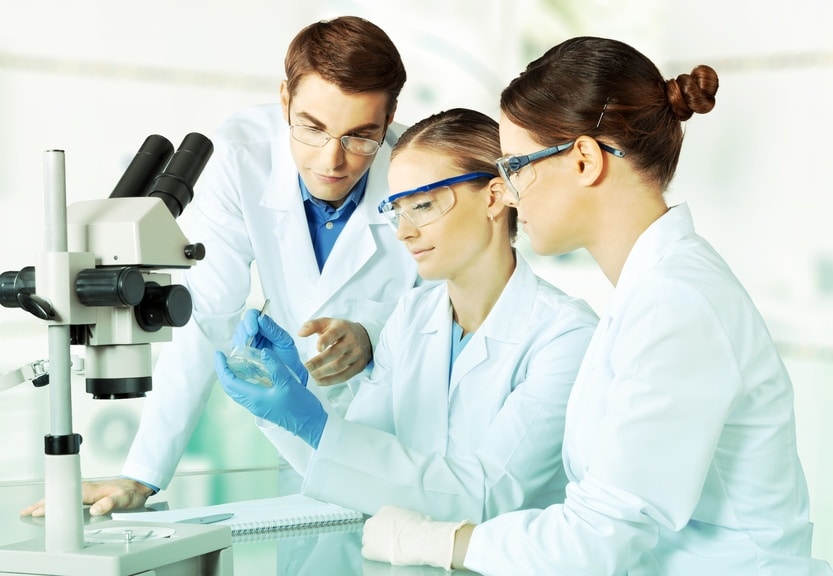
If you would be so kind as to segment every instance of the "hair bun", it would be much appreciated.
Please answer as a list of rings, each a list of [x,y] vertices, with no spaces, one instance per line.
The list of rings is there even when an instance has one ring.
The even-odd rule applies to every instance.
[[[710,67],[706,65],[699,65],[692,70],[691,74],[681,74],[675,79],[666,80],[666,95],[673,111],[679,121],[686,121],[695,113],[703,114],[712,110],[715,104],[715,95],[719,85],[717,73]]]

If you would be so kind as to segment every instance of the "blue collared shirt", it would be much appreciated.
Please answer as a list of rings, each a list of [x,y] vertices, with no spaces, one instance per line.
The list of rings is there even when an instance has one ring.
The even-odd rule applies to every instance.
[[[468,343],[471,338],[472,334],[471,332],[463,334],[463,329],[456,321],[452,320],[452,327],[451,350],[449,369],[449,380],[451,377],[451,372],[458,356]]]
[[[368,170],[356,184],[340,207],[336,208],[325,202],[312,196],[299,175],[299,184],[304,205],[310,236],[320,272],[324,265],[339,235],[365,193],[368,177]]]

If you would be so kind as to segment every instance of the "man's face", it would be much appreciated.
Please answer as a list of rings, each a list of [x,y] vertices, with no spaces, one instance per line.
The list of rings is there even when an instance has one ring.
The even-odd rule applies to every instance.
[[[356,183],[370,167],[375,155],[365,156],[345,151],[340,140],[340,136],[356,136],[381,141],[390,120],[386,116],[388,97],[384,92],[372,92],[349,94],[342,92],[340,88],[314,74],[308,74],[299,81],[295,94],[290,97],[285,81],[281,88],[281,100],[284,116],[290,125],[306,126],[324,131],[333,137],[322,147],[308,145],[290,137],[290,149],[299,173],[312,196],[338,207]]]

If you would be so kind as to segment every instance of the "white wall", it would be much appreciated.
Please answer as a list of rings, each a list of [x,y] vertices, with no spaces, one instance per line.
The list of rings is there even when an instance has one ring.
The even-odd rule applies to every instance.
[[[466,105],[496,115],[498,91],[533,55],[571,35],[607,35],[629,42],[650,56],[668,78],[704,62],[716,68],[722,80],[715,111],[689,121],[683,154],[670,199],[690,202],[699,230],[724,254],[765,314],[795,381],[799,442],[812,493],[813,516],[817,523],[816,553],[833,561],[833,457],[826,447],[833,437],[829,414],[833,404],[833,240],[828,230],[833,208],[827,167],[832,156],[833,7],[827,0],[799,0],[788,3],[705,0],[694,4],[677,1],[591,0],[565,2],[480,0],[408,0],[396,2],[317,0],[291,4],[258,0],[214,2],[148,0],[141,3],[99,0],[0,0],[0,272],[33,264],[42,242],[42,151],[52,148],[66,149],[69,201],[107,196],[146,135],[159,132],[176,144],[192,130],[209,135],[221,120],[239,108],[275,99],[282,72],[283,53],[292,34],[310,21],[341,14],[360,14],[381,25],[399,46],[409,72],[397,119],[409,123],[441,108]],[[84,393],[80,377],[75,390],[76,423],[85,440],[82,462],[87,476],[117,474],[141,408],[141,401],[94,402]],[[0,456],[0,480],[36,478],[42,474],[40,439],[46,428],[46,392],[21,386],[1,394],[0,437],[8,446]],[[210,403],[209,416],[239,423],[231,438],[201,424],[183,467],[247,466],[273,462],[274,455],[241,410],[216,393]],[[0,373],[46,355],[45,327],[19,310],[0,309]],[[601,310],[610,288],[583,254],[563,258],[535,259],[535,267],[564,288],[585,297]]]

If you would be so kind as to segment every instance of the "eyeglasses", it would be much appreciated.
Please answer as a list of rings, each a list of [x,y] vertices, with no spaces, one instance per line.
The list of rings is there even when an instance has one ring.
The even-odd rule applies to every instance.
[[[394,229],[398,229],[400,220],[403,216],[416,228],[422,227],[437,220],[454,206],[456,198],[451,187],[456,184],[482,178],[494,178],[493,174],[482,172],[473,172],[438,181],[409,190],[394,194],[383,200],[378,207],[378,212],[385,216]]]
[[[499,158],[496,163],[499,172],[507,187],[513,194],[516,201],[520,201],[521,193],[531,185],[537,176],[531,164],[539,160],[555,155],[571,148],[576,141],[571,141],[566,143],[538,151],[528,155],[510,155]],[[625,152],[597,141],[600,147],[605,151],[619,158],[625,157]],[[527,170],[521,170],[526,166]]]
[[[331,139],[336,138],[339,140],[342,147],[346,152],[364,156],[370,156],[375,155],[382,145],[384,141],[384,134],[380,141],[376,141],[368,138],[347,135],[339,137],[335,137],[324,131],[310,126],[300,125],[290,125],[290,133],[295,140],[309,146],[322,147],[326,145]]]

